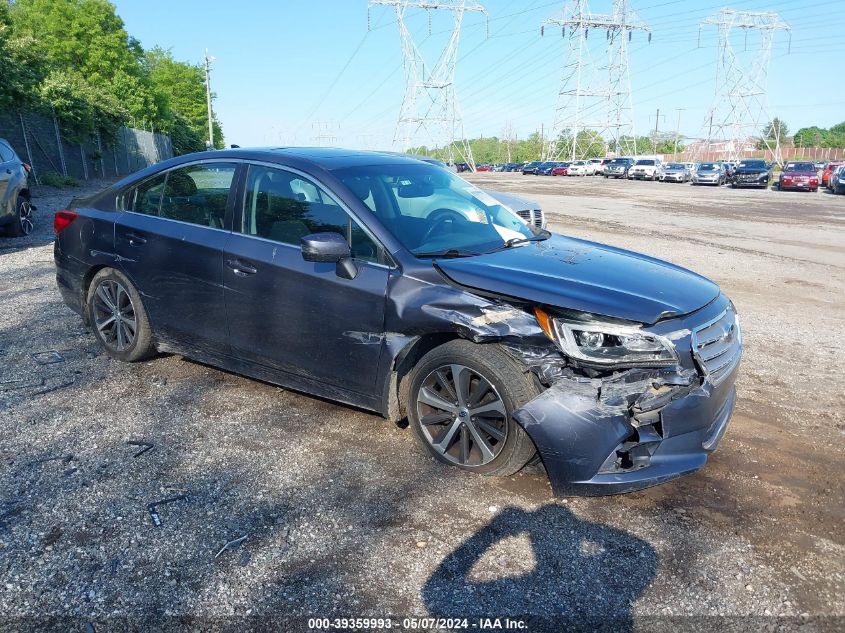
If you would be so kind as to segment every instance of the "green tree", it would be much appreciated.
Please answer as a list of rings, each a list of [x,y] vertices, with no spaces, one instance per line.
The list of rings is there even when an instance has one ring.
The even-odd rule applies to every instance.
[[[37,99],[36,89],[45,72],[43,61],[34,50],[34,42],[31,37],[18,35],[13,32],[9,5],[0,1],[0,110],[16,109],[32,103]]]
[[[764,150],[769,145],[773,145],[777,143],[781,144],[785,142],[789,133],[788,125],[776,116],[760,131],[762,135],[757,147]]]

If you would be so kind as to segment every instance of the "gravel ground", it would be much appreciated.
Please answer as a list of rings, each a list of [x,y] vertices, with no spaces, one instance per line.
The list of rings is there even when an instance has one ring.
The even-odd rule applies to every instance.
[[[845,623],[845,493],[842,476],[845,397],[845,255],[845,196],[701,188],[672,184],[480,174],[471,177],[478,184],[540,198],[555,230],[646,252],[695,269],[717,280],[740,307],[746,338],[738,411],[721,446],[704,471],[661,487],[621,497],[555,500],[541,471],[496,480],[456,473],[428,459],[414,444],[410,432],[369,413],[277,388],[171,355],[129,366],[107,358],[55,289],[50,217],[78,191],[39,190],[36,234],[25,239],[0,238],[0,605],[6,628],[75,630],[90,621],[100,630],[194,627],[242,631],[248,626],[305,630],[308,617],[373,617],[468,616],[470,627],[484,617],[529,618],[529,631],[605,626],[610,630],[841,630]],[[177,498],[156,508],[162,525],[156,527],[148,504]]]

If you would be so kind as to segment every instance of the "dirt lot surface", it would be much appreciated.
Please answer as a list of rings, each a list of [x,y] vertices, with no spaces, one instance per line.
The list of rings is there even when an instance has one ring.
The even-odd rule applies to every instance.
[[[528,630],[560,630],[604,624],[611,630],[757,630],[778,626],[802,631],[843,630],[845,618],[845,197],[582,178],[545,178],[512,174],[477,174],[470,179],[483,186],[527,195],[542,202],[553,230],[645,252],[691,268],[716,280],[740,309],[746,345],[736,414],[719,449],[702,472],[660,487],[620,497],[555,500],[541,471],[498,480],[462,474],[436,464],[416,448],[410,432],[371,414],[285,390],[169,355],[131,366],[107,359],[75,314],[63,305],[55,287],[49,217],[75,193],[41,189],[36,235],[22,240],[0,239],[0,613],[11,619],[4,627],[78,629],[90,621],[101,631],[115,630],[118,617],[145,631],[154,619],[196,617],[203,626],[241,630],[229,616],[268,618],[282,630],[305,629],[306,619],[280,620],[284,616],[357,617],[468,616],[470,628],[481,617],[535,617]],[[162,525],[155,526],[147,504],[178,497],[157,509]],[[48,364],[38,352],[58,350],[64,361]],[[70,619],[34,623],[32,617]],[[153,443],[146,452],[129,442]]]

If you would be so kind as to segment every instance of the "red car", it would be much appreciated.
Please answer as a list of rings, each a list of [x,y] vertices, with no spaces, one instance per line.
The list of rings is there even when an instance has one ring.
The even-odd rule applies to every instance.
[[[568,174],[569,163],[565,163],[554,168],[551,172],[551,176],[567,176]]]
[[[487,164],[481,164],[476,167],[476,171],[479,172],[487,172],[492,171],[492,166]]]
[[[812,162],[789,162],[785,164],[778,181],[778,189],[782,190],[795,189],[818,191],[819,185],[819,178],[815,166]]]
[[[845,164],[845,163],[841,162],[831,162],[826,165],[822,173],[821,185],[826,187],[829,185],[829,181],[831,174],[836,167]]]

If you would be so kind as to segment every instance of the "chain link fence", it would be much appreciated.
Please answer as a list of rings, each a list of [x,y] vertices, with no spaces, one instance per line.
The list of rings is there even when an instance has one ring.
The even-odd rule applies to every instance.
[[[171,141],[168,135],[127,127],[120,128],[114,143],[106,144],[97,133],[94,137],[83,143],[72,142],[63,137],[57,117],[24,112],[0,113],[0,137],[8,141],[23,160],[31,165],[37,184],[42,176],[50,172],[79,180],[120,176],[128,174],[173,156]]]

